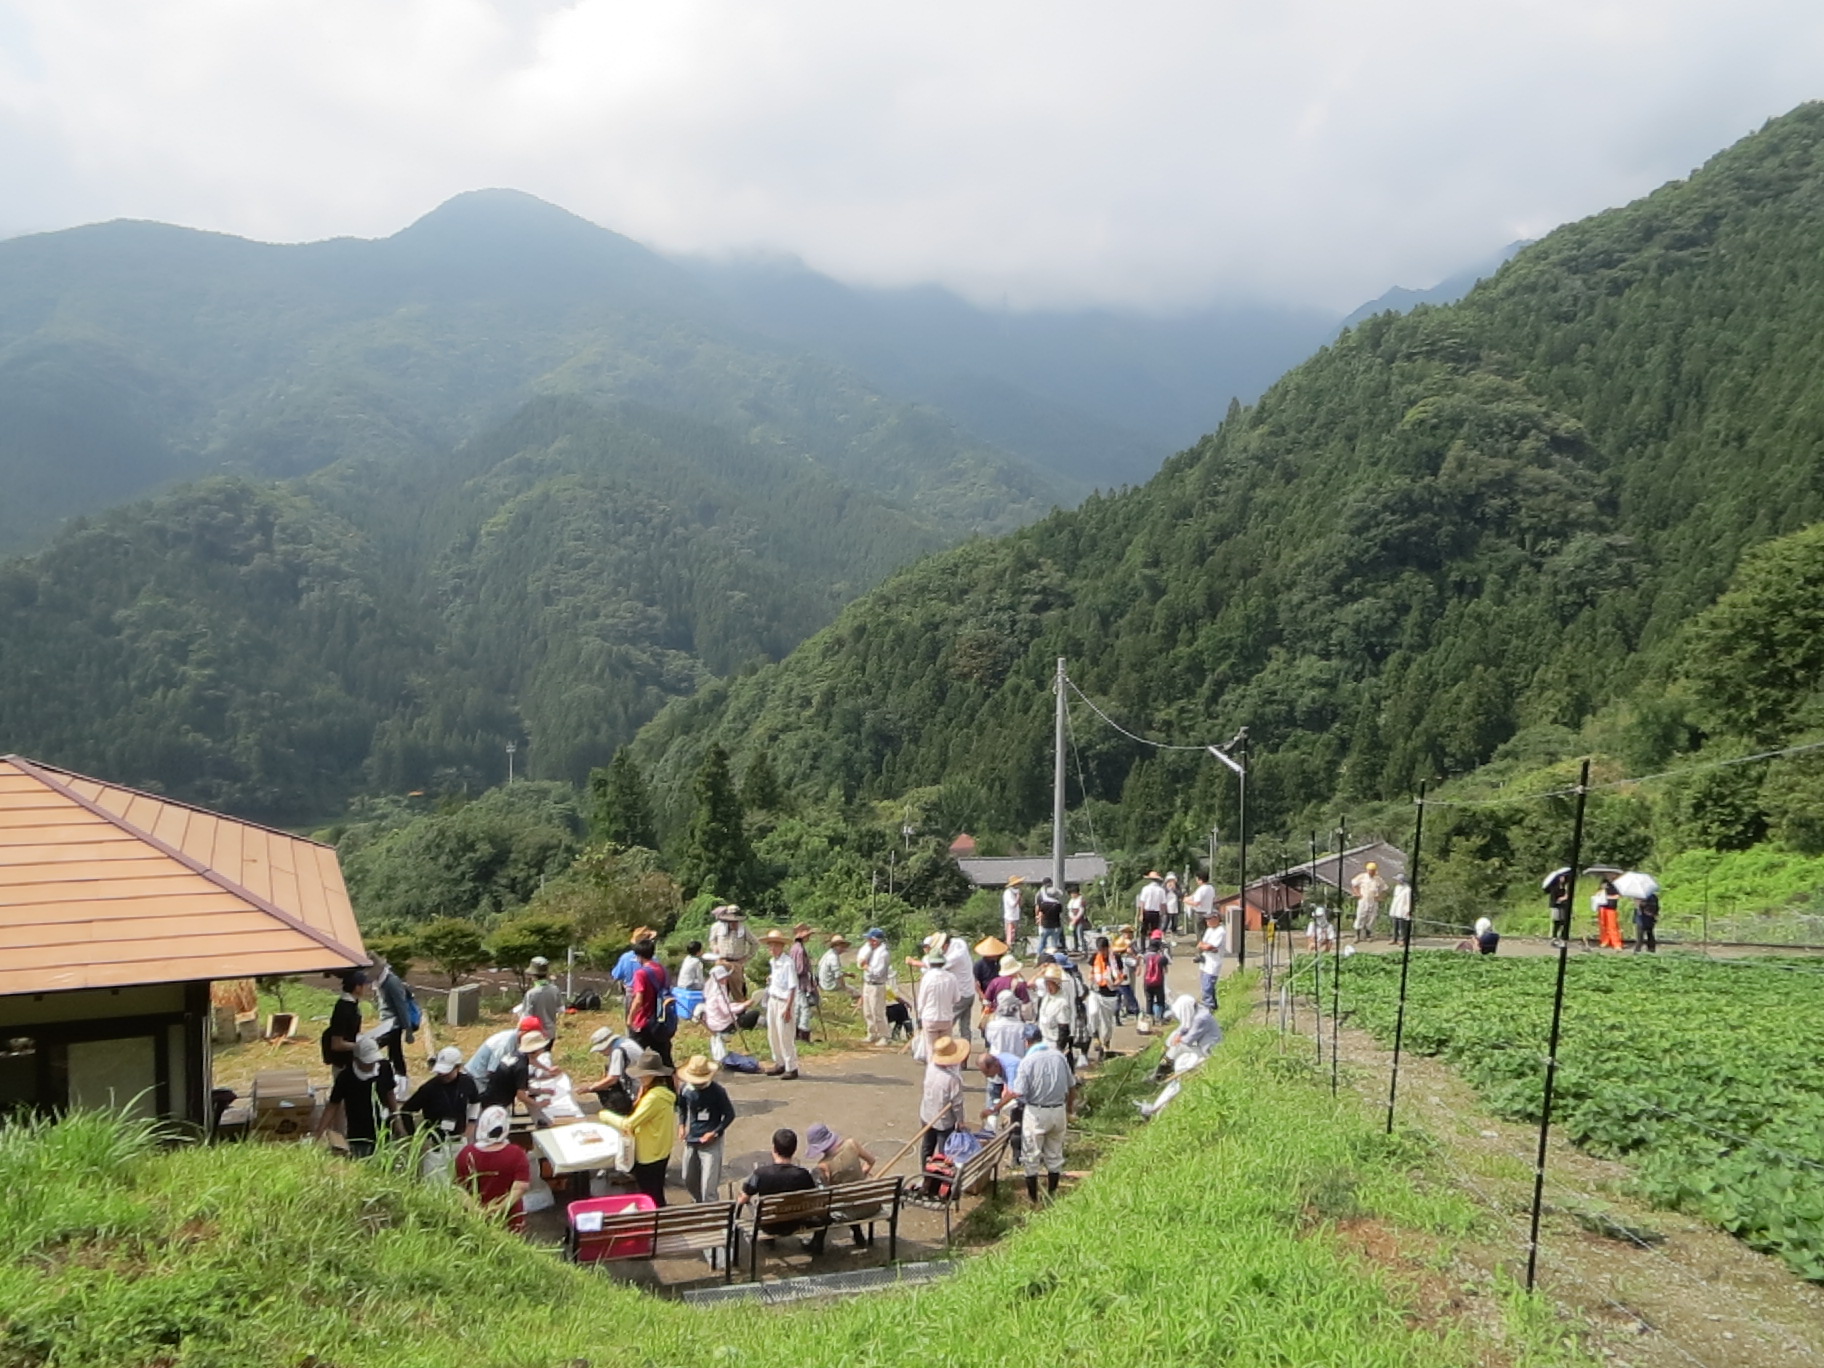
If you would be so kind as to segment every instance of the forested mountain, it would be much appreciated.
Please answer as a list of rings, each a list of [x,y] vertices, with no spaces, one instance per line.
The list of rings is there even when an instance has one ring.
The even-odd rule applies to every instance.
[[[744,328],[691,274],[631,241],[521,193],[488,190],[460,196],[390,238],[274,245],[143,222],[117,222],[0,242],[0,485],[0,551],[41,545],[60,520],[183,479],[216,472],[291,478],[339,461],[437,456],[504,419],[535,396],[558,395],[647,405],[721,427],[728,438],[814,462],[845,481],[905,505],[955,534],[1010,528],[1084,492],[1096,481],[998,450],[959,431],[943,413],[883,392],[850,370]]]
[[[1074,680],[1134,729],[1180,741],[1221,740],[1249,725],[1257,758],[1249,805],[1262,828],[1334,799],[1404,798],[1420,780],[1470,771],[1522,736],[1566,736],[1604,706],[1635,696],[1619,723],[1643,763],[1690,743],[1704,722],[1664,683],[1687,664],[1681,629],[1718,595],[1746,548],[1824,518],[1824,106],[1808,104],[1638,203],[1564,228],[1527,249],[1456,305],[1371,318],[1294,371],[1138,490],[1098,498],[999,540],[972,544],[918,564],[867,596],[781,663],[672,705],[641,735],[639,754],[672,812],[705,747],[720,742],[739,764],[763,748],[783,783],[803,793],[883,796],[938,783],[968,798],[980,822],[1018,833],[1048,813],[1052,662],[1067,656]],[[1233,781],[1198,752],[1159,758],[1099,725],[1078,731],[1088,794],[1115,800],[1137,833],[1221,814]]]
[[[1428,288],[1417,289],[1395,286],[1376,298],[1360,306],[1343,319],[1341,329],[1346,330],[1377,314],[1390,311],[1404,313],[1423,304],[1438,305],[1454,303],[1461,299],[1482,280],[1495,274],[1501,266],[1531,243],[1529,239],[1511,243],[1486,259],[1454,273]]]

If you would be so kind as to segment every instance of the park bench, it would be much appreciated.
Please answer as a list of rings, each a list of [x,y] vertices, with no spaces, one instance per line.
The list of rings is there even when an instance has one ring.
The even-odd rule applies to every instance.
[[[843,1225],[866,1225],[870,1245],[873,1241],[875,1224],[885,1221],[889,1227],[889,1261],[897,1259],[897,1229],[904,1192],[904,1177],[865,1180],[836,1186],[757,1197],[750,1202],[751,1216],[742,1223],[749,1243],[749,1280],[757,1280],[761,1241],[767,1227],[799,1226],[816,1229]]]
[[[736,1205],[730,1201],[666,1206],[658,1209],[602,1215],[599,1228],[582,1231],[567,1229],[563,1257],[572,1262],[641,1260],[718,1251],[726,1282],[732,1280],[735,1247]]]
[[[959,1167],[946,1195],[939,1197],[916,1195],[909,1199],[914,1205],[930,1209],[941,1209],[944,1215],[946,1247],[952,1242],[953,1216],[960,1211],[961,1198],[976,1194],[983,1186],[998,1187],[998,1180],[1015,1132],[1011,1127],[1005,1125],[976,1154]]]

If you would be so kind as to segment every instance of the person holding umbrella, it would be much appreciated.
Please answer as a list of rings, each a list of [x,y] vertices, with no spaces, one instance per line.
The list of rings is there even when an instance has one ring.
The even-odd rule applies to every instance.
[[[1614,882],[1605,876],[1601,881],[1598,891],[1592,897],[1592,908],[1597,916],[1599,928],[1599,948],[1623,949],[1624,943],[1619,928],[1619,893]]]
[[[1568,866],[1558,868],[1546,876],[1542,883],[1542,889],[1546,893],[1552,926],[1551,941],[1554,947],[1559,947],[1569,941],[1572,906],[1572,869]]]
[[[1630,871],[1616,879],[1614,886],[1618,893],[1634,901],[1633,921],[1636,929],[1635,954],[1644,948],[1651,953],[1656,953],[1657,945],[1655,932],[1659,913],[1658,884],[1650,875],[1637,871]]]

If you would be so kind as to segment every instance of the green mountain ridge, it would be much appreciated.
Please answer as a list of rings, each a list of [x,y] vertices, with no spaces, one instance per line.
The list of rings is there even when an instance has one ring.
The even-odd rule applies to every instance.
[[[720,742],[741,762],[763,748],[783,782],[807,795],[880,798],[939,783],[969,796],[979,824],[1019,833],[1048,815],[1052,663],[1066,656],[1075,680],[1135,731],[1180,742],[1220,740],[1247,724],[1257,750],[1250,813],[1263,830],[1323,803],[1406,797],[1419,781],[1469,772],[1526,731],[1562,734],[1672,671],[1683,625],[1718,596],[1744,549],[1824,518],[1824,282],[1816,228],[1824,214],[1824,105],[1805,105],[1642,201],[1563,228],[1522,252],[1458,304],[1366,319],[1136,490],[1100,497],[1001,539],[947,552],[896,575],[780,663],[668,706],[636,743],[674,822],[703,750]],[[1154,755],[1094,723],[1077,734],[1082,769],[1071,796],[1115,803],[1141,844],[1172,823],[1232,816],[1231,781],[1197,753]],[[1678,725],[1639,744],[1664,756]]]

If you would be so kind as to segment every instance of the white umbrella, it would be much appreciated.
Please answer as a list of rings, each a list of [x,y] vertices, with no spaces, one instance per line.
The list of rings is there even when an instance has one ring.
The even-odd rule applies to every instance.
[[[1638,871],[1629,871],[1615,881],[1616,890],[1620,895],[1633,899],[1643,899],[1657,894],[1659,886],[1656,880],[1649,875]]]
[[[1554,883],[1560,878],[1572,873],[1571,867],[1566,866],[1557,869],[1543,879],[1541,885],[1542,890],[1549,891]]]

